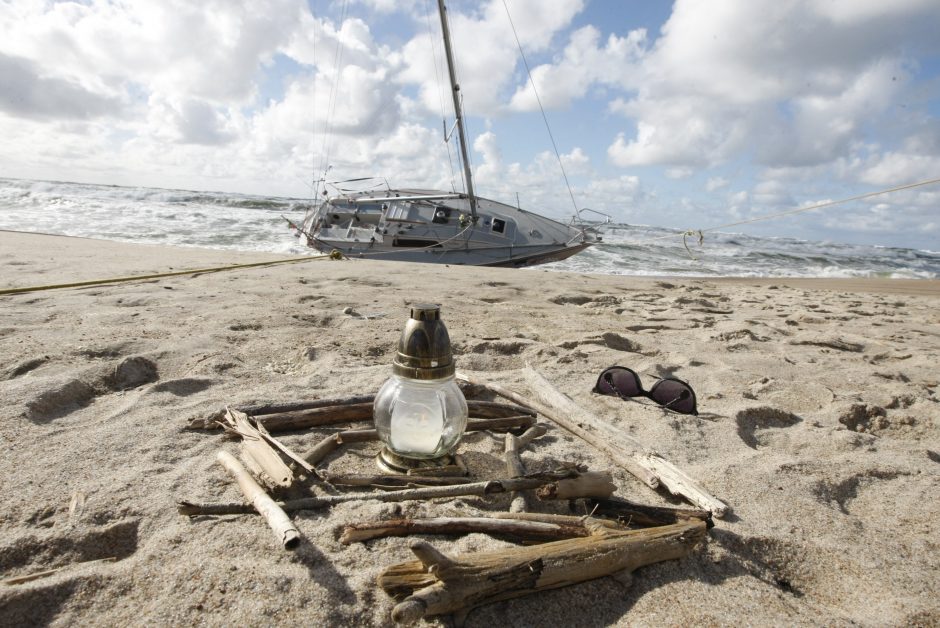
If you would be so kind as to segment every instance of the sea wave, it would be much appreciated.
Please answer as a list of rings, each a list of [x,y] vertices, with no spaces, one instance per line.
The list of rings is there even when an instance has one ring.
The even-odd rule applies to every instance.
[[[264,251],[286,253],[311,253],[292,233],[282,215],[297,224],[313,200],[237,194],[0,178],[0,228],[136,242],[221,249]],[[742,233],[709,232],[703,243],[679,230],[615,222],[605,227],[603,242],[565,261],[538,267],[550,270],[621,275],[719,277],[829,277],[834,278],[879,277],[933,279],[940,277],[940,253],[928,250],[856,245],[836,242],[817,242],[781,236],[760,237]]]

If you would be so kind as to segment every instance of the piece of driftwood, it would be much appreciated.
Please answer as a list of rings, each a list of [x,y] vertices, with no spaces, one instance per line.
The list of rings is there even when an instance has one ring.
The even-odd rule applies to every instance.
[[[235,410],[254,416],[334,406],[341,406],[353,404],[372,403],[375,395],[365,395],[343,398],[307,400],[289,402],[254,404],[243,404],[231,406]],[[224,416],[227,408],[221,408],[211,413],[205,417],[195,418],[187,425],[187,429],[202,430],[212,430],[218,428],[218,423]]]
[[[256,420],[271,432],[282,432],[351,422],[373,420],[373,402],[343,405],[319,407],[311,409],[268,414],[256,417]]]
[[[286,465],[277,452],[250,420],[247,414],[228,408],[224,419],[227,430],[236,433],[242,437],[242,447],[246,455],[252,459],[274,485],[280,487],[289,487],[295,480],[292,470]]]
[[[505,434],[504,447],[504,458],[508,477],[517,477],[524,476],[526,472],[519,452],[533,440],[540,437],[546,433],[547,429],[545,425],[535,425],[519,436],[509,433]],[[524,492],[513,492],[510,507],[510,512],[523,512],[527,510],[527,500]]]
[[[345,544],[390,536],[405,536],[415,534],[439,534],[444,535],[481,533],[499,536],[512,541],[530,542],[534,541],[543,542],[563,539],[589,536],[593,533],[591,528],[585,524],[586,518],[570,517],[554,521],[543,521],[511,518],[475,517],[435,517],[414,519],[404,518],[374,521],[345,525],[339,541]]]
[[[305,461],[311,465],[317,465],[330,454],[338,449],[343,444],[374,441],[378,439],[378,432],[374,429],[364,429],[362,430],[348,430],[335,433],[326,437],[302,456]],[[536,420],[532,415],[519,415],[515,416],[468,420],[466,431],[498,430],[528,427],[534,424]]]
[[[609,471],[602,472],[582,472],[575,478],[562,480],[537,488],[536,495],[543,500],[575,499],[587,497],[610,496],[616,491],[616,486],[612,481],[612,477]]]
[[[234,406],[234,410],[245,413],[255,418],[258,424],[264,425],[269,432],[281,432],[351,422],[372,420],[373,396],[359,396],[343,399],[302,401],[290,403]],[[527,407],[499,402],[478,400],[467,400],[470,417],[478,418],[503,418],[522,415],[535,416],[535,411]],[[186,428],[197,430],[216,429],[220,420],[225,416],[225,409],[211,413],[208,417],[192,419]]]
[[[444,486],[473,483],[472,479],[460,476],[429,476],[413,475],[347,474],[341,474],[321,473],[321,479],[330,484],[337,486],[366,486],[376,488],[394,488],[428,486]]]
[[[695,505],[709,510],[717,517],[722,518],[728,510],[727,505],[710,494],[686,474],[630,436],[582,408],[556,388],[540,373],[527,365],[523,372],[527,382],[540,402],[550,407],[553,415],[545,414],[554,420],[560,414],[563,421],[561,425],[570,431],[578,430],[600,438],[606,454],[610,455],[610,448],[621,452],[615,460],[620,463],[632,460],[631,466],[623,465],[627,470],[638,465],[647,474],[656,479],[656,484],[662,484],[670,492],[683,497]],[[624,453],[629,454],[629,458],[623,457]]]
[[[375,395],[361,395],[344,398],[303,400],[288,402],[281,402],[261,404],[242,405],[234,406],[235,409],[255,417],[263,415],[306,410],[331,406],[340,406],[367,403],[372,403]]]
[[[232,455],[224,451],[218,451],[217,460],[236,480],[240,489],[254,510],[264,517],[279,543],[286,549],[293,549],[300,543],[300,533],[277,503],[266,493]]]
[[[597,500],[588,500],[587,509],[593,516],[604,517],[613,517],[625,524],[640,527],[646,527],[670,524],[693,520],[702,520],[710,529],[714,525],[711,511],[707,510],[677,508],[647,505],[617,498]]]
[[[662,484],[670,493],[682,496],[698,507],[712,512],[715,517],[721,518],[726,515],[728,508],[726,504],[709,493],[693,479],[657,454],[650,452],[636,455],[639,460],[656,474]]]
[[[67,568],[84,566],[97,563],[114,562],[117,557],[108,557],[99,559],[84,561],[51,569],[3,579],[0,584],[7,585],[15,585],[30,582],[39,579],[51,576]]]
[[[284,444],[283,442],[271,435],[263,425],[259,424],[258,431],[267,442],[279,450],[295,464],[301,468],[310,476],[316,475],[317,471],[298,454]]]
[[[465,374],[459,373],[458,377],[471,383],[485,388],[496,394],[513,401],[533,408],[539,413],[609,456],[616,463],[650,487],[656,489],[659,484],[657,477],[638,463],[632,455],[633,446],[623,447],[611,440],[609,434],[601,434],[582,427],[586,413],[570,400],[562,395],[567,401],[561,409],[556,404],[530,400],[500,385],[471,378]],[[589,425],[593,419],[587,419]]]
[[[416,488],[397,491],[327,495],[292,500],[276,504],[285,511],[312,510],[350,501],[373,501],[390,502],[471,496],[487,496],[493,494],[537,488],[565,481],[575,480],[584,475],[572,468],[554,472],[532,474],[519,478],[508,478],[451,486]],[[182,500],[178,505],[178,512],[186,516],[244,514],[252,512],[251,506],[241,503],[201,504]],[[581,483],[574,482],[567,485],[566,492],[578,492],[576,487],[580,487],[580,497],[592,497],[605,498],[610,497],[613,486],[590,475]]]
[[[598,526],[597,533],[589,536],[524,547],[470,554],[453,558],[444,555],[427,542],[416,540],[409,546],[419,559],[390,566],[379,575],[378,582],[385,592],[399,601],[390,615],[396,623],[409,624],[429,616],[466,612],[478,606],[539,591],[557,588],[621,572],[630,572],[645,565],[686,556],[705,535],[705,523],[695,521],[631,531],[614,531]]]

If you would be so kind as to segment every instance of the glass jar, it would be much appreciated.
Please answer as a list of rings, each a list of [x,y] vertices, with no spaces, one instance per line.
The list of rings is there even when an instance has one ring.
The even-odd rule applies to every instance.
[[[468,413],[466,401],[453,376],[432,380],[416,380],[393,374],[384,384],[377,395],[374,404],[374,421],[380,440],[394,453],[407,458],[436,458],[449,453],[457,444],[466,428]]]

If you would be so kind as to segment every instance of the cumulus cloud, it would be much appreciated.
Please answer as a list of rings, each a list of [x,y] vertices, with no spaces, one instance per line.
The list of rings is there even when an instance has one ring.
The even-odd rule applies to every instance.
[[[122,104],[120,100],[109,95],[96,93],[73,81],[52,76],[44,76],[44,70],[31,60],[7,55],[0,53],[0,110],[17,117],[40,119],[88,119],[119,114]]]
[[[451,4],[450,21],[469,130],[491,129],[472,138],[478,191],[559,215],[572,211],[554,153],[537,152],[528,123],[515,124],[538,109],[535,92],[557,126],[562,161],[579,203],[637,222],[656,222],[672,212],[724,222],[792,208],[806,203],[937,176],[940,171],[940,124],[936,116],[940,20],[935,0],[781,0],[676,0],[667,21],[642,28],[594,20],[597,12],[583,0],[557,0],[548,11],[543,0],[513,0],[507,4],[532,70],[531,84],[524,71],[502,0]],[[207,0],[47,2],[12,0],[0,3],[0,165],[7,171],[51,177],[80,172],[103,182],[136,182],[299,194],[312,171],[340,178],[375,174],[392,176],[394,185],[460,187],[455,151],[442,143],[441,109],[452,122],[451,102],[436,18],[418,1],[362,0],[311,7],[305,0]],[[940,222],[929,216],[937,201],[925,190],[857,205],[858,218],[830,223],[814,218],[819,229],[870,229]]]
[[[495,114],[504,108],[505,91],[510,88],[520,59],[515,37],[503,3],[498,0],[489,0],[472,15],[449,9],[448,14],[462,95],[466,109],[474,115],[487,116]],[[418,85],[423,103],[429,112],[439,112],[442,92],[449,112],[451,98],[439,35],[418,35],[405,45],[402,55],[402,69],[399,77],[403,82]],[[523,48],[528,53],[544,50],[559,31],[569,25],[573,17],[583,9],[583,0],[556,0],[549,12],[541,0],[519,0],[510,4],[512,24]]]

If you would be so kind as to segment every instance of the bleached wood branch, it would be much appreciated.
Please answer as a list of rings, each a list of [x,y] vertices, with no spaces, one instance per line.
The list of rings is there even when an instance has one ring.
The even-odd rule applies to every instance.
[[[585,413],[566,397],[567,401],[561,408],[554,403],[558,401],[548,390],[546,396],[551,397],[554,401],[540,400],[536,401],[528,399],[500,385],[475,379],[461,373],[457,377],[476,385],[483,387],[498,395],[511,400],[519,404],[531,407],[539,413],[607,455],[610,459],[636,477],[651,488],[657,488],[659,484],[657,477],[637,462],[631,454],[637,447],[632,444],[625,448],[617,445],[609,439],[609,434],[589,430],[579,425],[585,417]],[[588,425],[594,420],[588,418]]]
[[[442,554],[424,541],[415,541],[410,547],[419,560],[394,565],[383,571],[378,580],[385,593],[401,601],[392,610],[392,621],[408,624],[429,616],[465,612],[474,607],[539,591],[561,587],[625,571],[632,571],[645,565],[686,556],[705,535],[705,523],[689,522],[633,531],[613,531],[601,528],[589,536],[530,546],[450,557]]]
[[[251,422],[247,414],[228,408],[225,417],[225,421],[229,429],[242,437],[242,446],[246,454],[263,470],[265,474],[276,486],[287,487],[293,483],[294,479],[293,473],[270,444],[265,439],[261,432]]]
[[[721,518],[725,516],[729,507],[723,502],[710,494],[693,479],[657,454],[653,453],[647,453],[640,456],[641,462],[657,474],[662,484],[671,493],[682,496],[698,507],[710,511],[716,517]]]
[[[279,543],[286,549],[292,549],[298,545],[300,540],[300,533],[277,503],[261,488],[238,461],[230,453],[220,450],[217,455],[217,460],[236,480],[242,493],[254,509],[267,521]]]
[[[512,477],[524,476],[526,472],[520,455],[521,450],[535,439],[540,437],[546,433],[547,429],[544,425],[537,425],[530,428],[520,436],[516,436],[511,433],[505,434],[504,449],[504,459],[506,464],[507,476]],[[514,492],[511,499],[510,512],[524,512],[527,508],[527,500],[524,492]]]
[[[483,496],[520,490],[533,489],[570,480],[565,489],[569,494],[564,498],[581,497],[608,498],[614,485],[601,481],[591,475],[581,482],[576,482],[582,474],[572,469],[555,472],[533,474],[520,478],[508,478],[451,486],[418,488],[395,491],[317,496],[288,501],[278,505],[286,511],[311,510],[352,501],[371,501],[390,502],[471,496]],[[251,512],[251,507],[241,503],[201,504],[182,500],[178,505],[178,512],[186,516],[241,514]],[[557,489],[549,492],[557,494]]]

